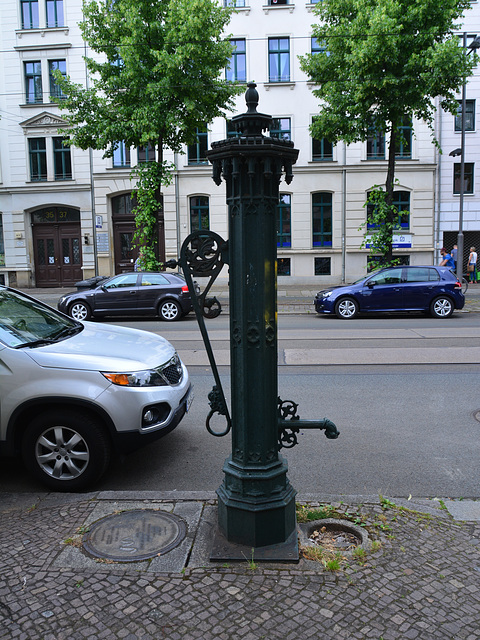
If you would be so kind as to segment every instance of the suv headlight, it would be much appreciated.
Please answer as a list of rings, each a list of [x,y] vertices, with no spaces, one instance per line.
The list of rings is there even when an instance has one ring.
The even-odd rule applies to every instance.
[[[101,372],[104,377],[114,384],[122,386],[136,387],[167,386],[173,386],[179,384],[183,377],[183,372],[181,362],[177,354],[166,364],[156,368],[142,371],[117,373],[115,372]]]

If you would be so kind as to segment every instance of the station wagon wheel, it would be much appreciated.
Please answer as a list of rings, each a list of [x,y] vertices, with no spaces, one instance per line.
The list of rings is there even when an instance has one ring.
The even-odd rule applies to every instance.
[[[338,318],[343,319],[351,319],[355,317],[358,313],[359,307],[357,302],[352,298],[347,298],[345,297],[338,300],[335,306],[335,312]]]
[[[94,417],[83,411],[63,409],[56,409],[43,412],[33,419],[27,428],[22,443],[22,455],[27,468],[45,485],[56,491],[75,491],[82,490],[100,478],[108,466],[111,448],[110,443],[101,425]]]
[[[179,305],[173,300],[166,300],[159,305],[159,314],[162,320],[169,321],[174,321],[180,318],[181,312]]]
[[[439,296],[433,300],[430,306],[430,312],[433,317],[442,318],[448,318],[453,314],[454,308],[452,301],[449,297],[445,296]]]
[[[68,310],[68,314],[73,318],[77,320],[82,321],[89,320],[92,314],[90,308],[85,302],[78,301],[71,304]]]

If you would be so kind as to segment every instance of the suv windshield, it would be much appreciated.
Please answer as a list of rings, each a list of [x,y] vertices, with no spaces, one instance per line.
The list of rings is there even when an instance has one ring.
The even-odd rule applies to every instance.
[[[36,346],[56,342],[79,332],[84,328],[81,324],[58,313],[54,310],[32,299],[23,296],[19,293],[8,289],[0,289],[0,341],[9,347],[18,348],[29,346]]]

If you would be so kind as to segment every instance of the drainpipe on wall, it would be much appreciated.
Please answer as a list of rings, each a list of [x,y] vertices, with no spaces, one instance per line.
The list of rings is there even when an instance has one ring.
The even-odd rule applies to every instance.
[[[342,181],[342,232],[342,236],[341,240],[342,246],[342,263],[341,282],[345,284],[346,278],[346,198],[347,200],[346,191],[347,178],[346,169],[346,143],[343,143],[343,158]]]
[[[95,276],[99,276],[98,261],[97,241],[96,222],[95,197],[94,188],[93,165],[93,152],[92,148],[89,148],[89,170],[90,184],[91,206],[92,226],[93,246],[94,266]],[[89,80],[88,69],[85,60],[86,89],[89,90]],[[84,40],[84,60],[87,56],[87,45]]]
[[[181,240],[180,210],[179,195],[179,184],[178,161],[178,154],[176,151],[174,154],[175,174],[174,179],[175,201],[176,225],[176,234],[177,252],[177,256],[180,256],[181,246],[182,245]],[[181,271],[181,267],[179,265],[178,269]]]
[[[435,213],[434,222],[434,255],[433,253],[434,264],[439,264],[440,230],[440,221],[441,213],[440,209],[441,199],[441,172],[442,154],[438,151],[441,149],[442,127],[442,120],[443,112],[438,97],[437,100],[437,111],[436,126],[438,129],[435,133],[435,137],[438,142],[438,147],[435,145],[435,158],[437,167],[435,175],[435,191],[434,195],[435,199],[434,206]]]

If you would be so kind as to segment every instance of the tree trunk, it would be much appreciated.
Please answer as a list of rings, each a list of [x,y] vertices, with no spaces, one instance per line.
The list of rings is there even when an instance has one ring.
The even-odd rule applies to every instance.
[[[392,122],[388,156],[388,167],[385,186],[387,211],[387,220],[389,225],[393,225],[395,218],[395,211],[393,210],[394,192],[395,164],[397,130],[396,123]],[[387,264],[391,262],[393,258],[393,233],[390,237],[384,257]]]
[[[164,210],[162,198],[162,184],[159,184],[157,190],[158,209],[157,220],[158,257],[158,260],[163,264],[166,260],[165,225],[164,222]],[[161,166],[163,163],[163,138],[160,134],[157,141],[158,147],[158,162]]]

